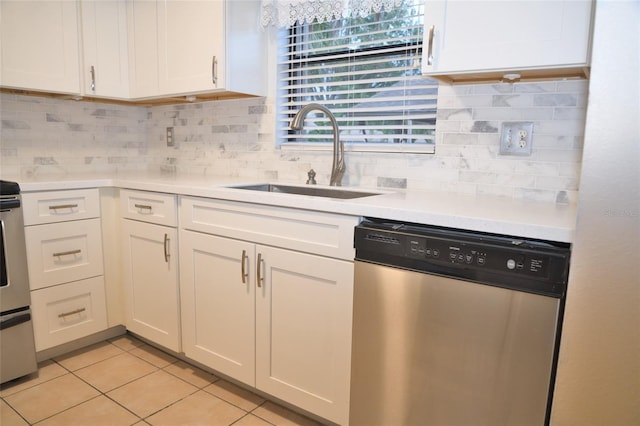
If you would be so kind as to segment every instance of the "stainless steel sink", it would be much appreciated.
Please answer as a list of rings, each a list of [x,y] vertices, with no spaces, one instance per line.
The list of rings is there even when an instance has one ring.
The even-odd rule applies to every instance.
[[[379,193],[366,192],[343,189],[339,189],[310,186],[297,186],[273,184],[258,184],[252,185],[235,186],[231,188],[257,191],[277,193],[292,194],[341,199],[351,199],[379,195]]]

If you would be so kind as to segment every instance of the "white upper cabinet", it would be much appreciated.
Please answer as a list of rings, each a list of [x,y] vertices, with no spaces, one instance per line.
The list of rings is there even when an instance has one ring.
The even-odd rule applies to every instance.
[[[2,0],[0,4],[0,85],[4,87],[71,94],[80,94],[80,64],[78,24],[78,3],[73,1],[20,1]]]
[[[82,31],[82,43],[84,56],[82,73],[83,95],[90,96],[126,99],[129,95],[128,57],[127,48],[127,23],[126,4],[125,0],[100,1],[84,0],[81,3]]]
[[[128,0],[130,68],[133,98],[149,98],[179,95],[215,94],[222,92],[237,92],[246,94],[263,95],[266,91],[266,75],[265,71],[266,55],[265,33],[259,28],[259,1],[232,1],[216,0],[186,1],[164,0],[152,1]]]
[[[590,39],[592,16],[592,0],[542,1],[521,0],[513,1],[477,1],[427,0],[425,7],[424,52],[422,66],[423,75],[437,78],[449,82],[500,81],[505,74],[518,73],[525,79],[571,77],[583,77],[587,75],[590,59]]]
[[[267,31],[260,26],[261,1],[253,0],[240,1],[228,0],[225,3],[225,15],[226,19],[224,35],[225,45],[223,60],[218,66],[218,78],[217,87],[221,90],[263,96],[267,94],[267,66],[268,62]]]
[[[241,95],[265,95],[267,91],[266,58],[266,33],[259,25],[260,0],[119,0],[103,1],[87,0],[35,1],[1,0],[0,5],[0,87],[102,98],[133,100],[189,96],[211,99]]]
[[[220,61],[224,61],[224,47],[225,5],[223,1],[164,1],[159,4],[158,11],[158,81],[160,93],[172,94],[177,93],[186,93],[217,89],[216,74],[220,77],[224,78],[224,70],[218,66]]]
[[[130,88],[132,98],[144,98],[159,95],[158,80],[158,53],[157,30],[157,13],[158,5],[155,1],[127,0],[128,43]]]

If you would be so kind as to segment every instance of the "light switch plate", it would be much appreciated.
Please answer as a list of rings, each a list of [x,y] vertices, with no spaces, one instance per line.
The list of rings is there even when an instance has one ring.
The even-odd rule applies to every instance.
[[[500,143],[500,155],[530,156],[532,151],[532,144],[533,122],[503,122]]]
[[[173,127],[167,127],[166,130],[166,139],[167,147],[173,147],[175,144],[174,138],[174,134]]]

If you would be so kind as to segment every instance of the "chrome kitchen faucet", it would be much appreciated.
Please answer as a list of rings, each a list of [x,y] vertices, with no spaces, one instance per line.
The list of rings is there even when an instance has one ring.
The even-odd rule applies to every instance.
[[[311,103],[301,108],[294,117],[290,125],[291,129],[294,130],[299,131],[303,129],[303,122],[308,113],[313,110],[318,110],[324,112],[327,117],[331,122],[333,129],[333,158],[331,175],[330,180],[330,186],[342,186],[342,181],[346,168],[344,158],[344,143],[339,140],[339,131],[336,119],[329,109],[321,105],[315,103]]]

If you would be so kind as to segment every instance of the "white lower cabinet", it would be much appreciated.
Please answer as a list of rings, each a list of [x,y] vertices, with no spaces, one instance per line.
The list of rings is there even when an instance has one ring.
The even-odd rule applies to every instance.
[[[255,259],[255,246],[249,243],[190,231],[182,231],[180,237],[180,252],[181,260],[180,273],[183,337],[183,348],[187,356],[210,367],[251,386],[255,386],[255,347],[254,343],[255,327],[255,264],[249,261]]]
[[[103,277],[100,276],[36,290],[31,292],[32,310],[35,324],[34,328],[36,352],[81,338],[106,329],[107,325],[106,302],[105,298]]]
[[[97,189],[26,192],[22,194],[26,244],[32,307],[35,344],[38,352],[105,330],[108,326],[105,290],[99,193]]]
[[[323,223],[313,221],[309,212],[228,202],[182,197],[180,215],[180,276],[183,347],[186,356],[244,383],[338,424],[347,424],[349,399],[353,284],[353,261],[271,246],[272,241],[284,241],[282,234],[274,231],[289,223],[292,230],[303,225],[307,232],[291,244],[297,247],[321,245],[335,247],[335,253],[349,253],[348,247],[343,247],[350,229],[351,238],[357,218],[317,214]],[[230,227],[234,206],[240,209],[235,221],[243,238],[230,237],[236,232]],[[260,221],[264,221],[263,233],[258,232]],[[252,234],[254,238],[248,241],[244,238]],[[211,235],[218,231],[226,236]],[[343,232],[331,232],[340,228]]]
[[[177,251],[177,232],[175,228],[132,220],[122,219],[123,241],[122,252],[126,306],[126,327],[131,331],[176,352],[180,351],[180,333],[177,260],[175,255]]]
[[[257,246],[260,273],[256,297],[256,388],[339,424],[347,424],[350,383],[351,333],[352,325],[353,262],[322,257],[275,248]]]
[[[28,250],[30,286],[32,290],[103,274],[102,243],[100,218],[90,219],[25,227],[25,234]]]
[[[121,189],[120,194],[120,208],[122,236],[122,278],[125,294],[125,321],[127,329],[166,348],[177,352],[181,352],[180,300],[179,296],[178,271],[176,194]]]

